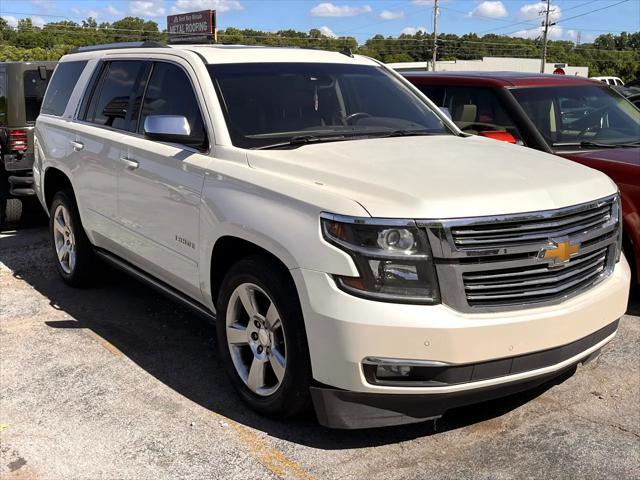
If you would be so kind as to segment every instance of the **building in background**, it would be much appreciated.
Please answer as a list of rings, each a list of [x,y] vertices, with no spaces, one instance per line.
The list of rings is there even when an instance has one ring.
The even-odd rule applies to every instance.
[[[483,57],[482,59],[476,60],[463,60],[441,61],[436,61],[436,71],[513,71],[522,72],[539,73],[540,67],[540,58],[498,57]],[[431,61],[427,62],[408,62],[390,63],[387,65],[399,71],[408,70],[431,70]],[[570,66],[566,65],[562,68],[566,75],[589,77],[589,67],[585,66]],[[554,73],[558,64],[554,63],[545,63],[545,73]]]

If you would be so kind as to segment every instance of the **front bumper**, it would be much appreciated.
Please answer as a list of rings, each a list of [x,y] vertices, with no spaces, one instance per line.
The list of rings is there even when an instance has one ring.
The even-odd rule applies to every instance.
[[[516,357],[569,345],[602,329],[622,316],[626,311],[630,278],[629,266],[623,256],[609,278],[587,291],[560,304],[517,311],[474,314],[458,312],[444,305],[431,306],[384,303],[354,297],[338,289],[330,276],[322,272],[300,269],[291,271],[299,292],[304,315],[314,380],[322,384],[349,393],[341,393],[336,396],[342,398],[356,393],[386,395],[385,403],[406,396],[451,395],[483,389],[498,389],[517,382],[533,381],[554,374],[577,363],[610,340],[613,335],[570,359],[541,368],[473,381],[441,385],[395,386],[374,384],[367,380],[362,362],[368,357],[432,361],[455,365],[475,364]]]
[[[576,364],[589,361],[598,355],[603,346],[616,335],[618,324],[617,320],[598,331],[573,343],[549,350],[487,363],[517,365],[521,365],[523,371],[536,371],[536,376],[522,379],[512,374],[509,382],[477,388],[478,382],[469,382],[475,388],[456,391],[449,393],[413,395],[369,393],[354,392],[329,388],[315,387],[311,389],[312,397],[319,423],[330,428],[348,429],[381,427],[419,422],[440,417],[448,410],[513,394],[534,388],[561,376],[566,371],[574,368]],[[469,365],[472,371],[488,373],[488,369],[482,364]],[[532,370],[525,370],[527,365],[532,366],[537,365],[542,367]]]

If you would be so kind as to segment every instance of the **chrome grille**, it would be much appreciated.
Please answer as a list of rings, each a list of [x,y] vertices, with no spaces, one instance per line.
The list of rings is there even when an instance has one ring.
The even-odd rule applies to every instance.
[[[572,212],[549,221],[542,221],[535,219],[516,222],[506,222],[498,224],[452,227],[451,232],[452,238],[456,248],[462,250],[483,247],[505,246],[540,241],[546,241],[550,238],[565,237],[595,229],[602,228],[611,218],[612,203],[608,203],[592,210]]]
[[[587,254],[571,258],[563,268],[559,269],[546,266],[540,266],[462,273],[467,302],[471,306],[479,306],[502,305],[513,303],[544,301],[557,296],[564,296],[581,287],[590,283],[605,271],[606,266],[607,248],[603,248]]]
[[[619,255],[620,211],[618,196],[614,195],[597,201],[557,210],[490,217],[444,220],[439,222],[419,221],[425,227],[432,246],[443,302],[460,311],[474,312],[508,310],[558,303],[596,285],[610,274]],[[564,262],[545,257],[544,252],[563,242],[579,246],[579,250]]]

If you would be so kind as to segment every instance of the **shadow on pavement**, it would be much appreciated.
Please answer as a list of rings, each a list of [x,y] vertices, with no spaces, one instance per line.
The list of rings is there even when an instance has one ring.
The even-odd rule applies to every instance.
[[[176,304],[140,283],[105,266],[96,271],[96,287],[81,290],[69,288],[58,278],[49,248],[44,253],[46,238],[44,232],[40,232],[40,259],[25,262],[18,247],[5,247],[0,237],[1,261],[14,271],[14,276],[27,282],[48,299],[52,306],[69,314],[74,320],[46,321],[50,328],[89,329],[109,342],[144,370],[180,394],[208,409],[242,424],[261,430],[272,436],[316,448],[329,449],[360,448],[404,441],[470,425],[500,416],[534,399],[556,383],[561,382],[573,374],[571,370],[554,381],[524,393],[451,411],[436,423],[432,422],[373,430],[349,431],[329,430],[318,425],[312,413],[301,419],[276,421],[255,414],[242,403],[226,377],[218,356],[214,327],[191,311]]]

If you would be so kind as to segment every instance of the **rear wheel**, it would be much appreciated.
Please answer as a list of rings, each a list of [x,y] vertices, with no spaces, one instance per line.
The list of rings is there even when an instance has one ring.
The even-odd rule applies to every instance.
[[[4,203],[4,222],[7,224],[14,224],[19,222],[22,216],[23,208],[23,204],[20,199],[12,198],[8,198]]]
[[[230,269],[223,282],[219,298],[217,328],[220,352],[228,374],[243,400],[258,412],[275,417],[289,417],[300,413],[310,405],[309,388],[311,380],[311,370],[302,314],[294,284],[288,273],[280,265],[266,257],[257,256],[241,260]]]
[[[95,262],[93,247],[86,235],[82,226],[74,196],[71,190],[67,189],[57,192],[54,196],[50,210],[50,227],[51,243],[58,272],[64,281],[68,284],[76,287],[80,287],[91,283]]]

